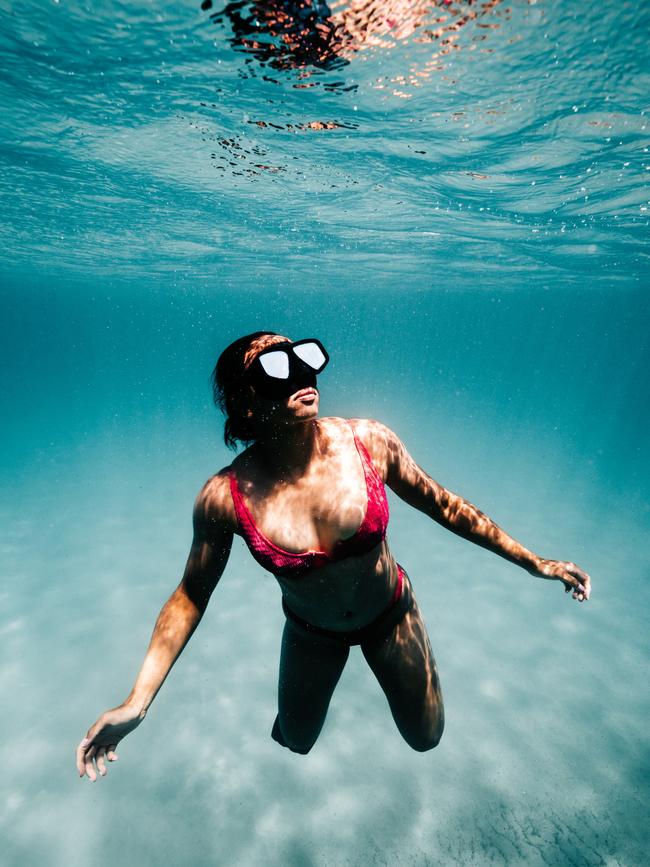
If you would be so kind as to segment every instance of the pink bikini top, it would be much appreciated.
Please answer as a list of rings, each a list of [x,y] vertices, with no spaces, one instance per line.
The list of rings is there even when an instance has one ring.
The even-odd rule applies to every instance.
[[[273,543],[259,531],[248,508],[244,502],[234,471],[230,470],[229,481],[239,529],[253,556],[260,565],[274,574],[284,577],[301,577],[311,570],[339,561],[351,556],[360,556],[372,550],[385,538],[389,515],[388,503],[383,482],[365,446],[356,436],[353,431],[354,441],[363,466],[367,495],[366,513],[360,526],[352,537],[337,542],[331,555],[317,550],[295,553],[284,550]]]

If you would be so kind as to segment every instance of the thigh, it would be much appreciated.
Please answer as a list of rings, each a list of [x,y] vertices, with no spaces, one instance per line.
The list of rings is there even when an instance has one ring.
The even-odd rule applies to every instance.
[[[423,751],[436,746],[440,739],[444,725],[444,712],[442,696],[436,665],[426,628],[414,596],[411,605],[404,617],[385,639],[362,644],[362,651],[386,696],[394,719],[402,736],[414,749]]]
[[[280,728],[288,746],[306,751],[313,745],[323,725],[334,689],[341,675],[349,654],[349,646],[306,636],[287,619],[284,627],[280,663],[278,699]]]

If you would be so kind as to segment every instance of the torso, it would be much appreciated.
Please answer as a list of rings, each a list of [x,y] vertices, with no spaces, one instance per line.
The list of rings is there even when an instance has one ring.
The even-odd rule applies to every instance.
[[[229,472],[236,474],[237,485],[257,529],[271,544],[285,551],[300,554],[312,551],[334,556],[346,547],[340,542],[355,536],[363,522],[369,505],[366,474],[353,434],[363,442],[359,423],[336,418],[324,418],[313,422],[318,425],[317,447],[300,478],[290,480],[273,477],[259,459],[254,445],[235,459]],[[325,563],[296,577],[276,576],[289,607],[302,618],[322,628],[346,630],[358,628],[373,620],[387,605],[397,581],[397,569],[386,542],[379,539],[377,545],[361,554],[328,561],[330,556],[319,558]],[[242,535],[233,506],[233,531]]]

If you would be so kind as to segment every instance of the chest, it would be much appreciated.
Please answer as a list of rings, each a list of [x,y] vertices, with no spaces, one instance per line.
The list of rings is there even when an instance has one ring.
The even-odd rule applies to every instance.
[[[356,450],[354,454],[347,453],[313,463],[306,474],[298,480],[287,482],[280,480],[264,485],[247,484],[243,491],[249,511],[259,531],[275,545],[287,551],[298,553],[313,550],[329,552],[338,543],[355,535],[363,521],[368,507],[368,495],[366,470]]]

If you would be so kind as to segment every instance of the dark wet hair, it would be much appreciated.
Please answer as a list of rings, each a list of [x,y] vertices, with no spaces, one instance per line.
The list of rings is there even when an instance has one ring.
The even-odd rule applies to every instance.
[[[245,355],[254,341],[263,336],[275,335],[275,332],[259,331],[241,337],[226,347],[220,355],[211,376],[212,391],[215,404],[226,416],[224,427],[224,441],[227,447],[235,450],[239,442],[247,446],[255,440],[255,435],[248,419],[240,413],[236,404],[236,398],[242,394],[242,379],[245,369]]]

